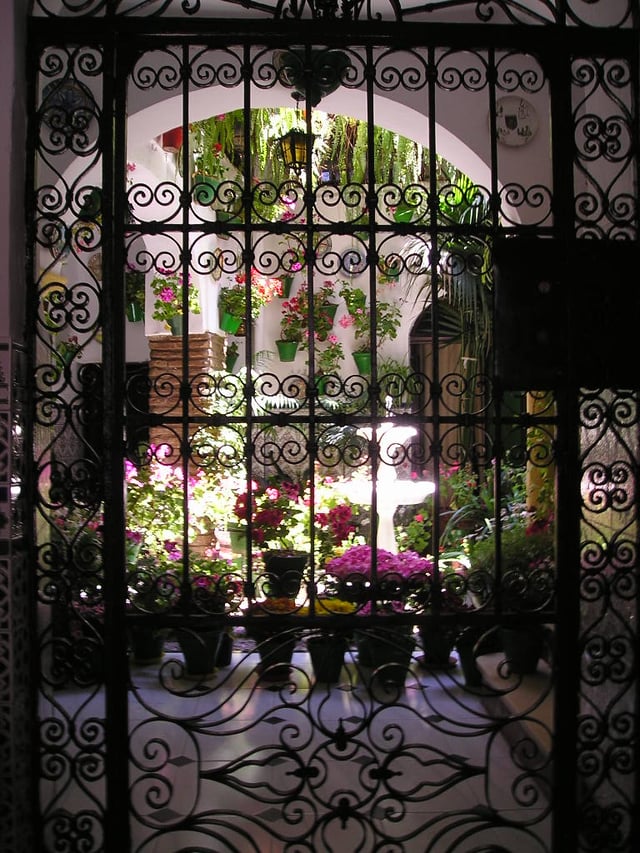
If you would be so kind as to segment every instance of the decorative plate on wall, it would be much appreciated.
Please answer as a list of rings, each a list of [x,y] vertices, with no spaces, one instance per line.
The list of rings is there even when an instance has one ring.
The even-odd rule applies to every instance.
[[[91,91],[88,87],[79,81],[71,79],[53,80],[44,87],[42,93],[42,106],[44,119],[47,125],[52,128],[60,128],[71,124],[75,113],[81,110],[91,110],[94,105]]]
[[[341,258],[341,262],[344,273],[349,276],[356,276],[361,274],[366,268],[367,262],[363,251],[357,247],[353,246],[342,253]]]
[[[530,142],[537,131],[539,122],[535,108],[527,101],[517,96],[506,96],[496,102],[496,139],[505,145],[516,147],[525,145]]]

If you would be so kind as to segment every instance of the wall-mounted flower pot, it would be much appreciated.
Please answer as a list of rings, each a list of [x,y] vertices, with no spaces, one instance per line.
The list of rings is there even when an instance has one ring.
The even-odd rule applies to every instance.
[[[352,354],[359,373],[365,376],[370,375],[371,371],[371,352],[354,352]]]
[[[277,340],[276,344],[278,351],[280,362],[290,362],[294,361],[298,349],[299,343],[298,341],[281,340]]]
[[[223,310],[220,313],[220,319],[219,324],[221,330],[233,335],[237,334],[244,320]]]
[[[415,211],[416,210],[402,201],[396,208],[394,212],[394,220],[398,223],[409,223],[412,221]]]
[[[239,356],[237,353],[230,353],[225,356],[225,365],[227,373],[232,373],[235,366],[238,360]]]
[[[238,221],[236,215],[232,211],[222,210],[219,209],[215,211],[216,221],[226,223],[233,221]]]
[[[193,175],[193,199],[195,203],[205,206],[210,206],[213,202],[217,200],[217,192],[219,185],[219,181],[209,176],[200,174]]]
[[[322,306],[322,312],[330,318],[332,325],[336,315],[339,306],[338,303],[328,302],[324,302]]]
[[[144,314],[143,310],[139,304],[134,302],[129,302],[126,307],[126,316],[128,321],[134,323],[141,322],[144,318]]]
[[[282,284],[281,298],[288,298],[290,295],[294,277],[292,274],[286,274],[279,277]]]
[[[161,146],[163,150],[172,153],[177,153],[183,145],[183,128],[180,126],[165,132],[161,135]]]

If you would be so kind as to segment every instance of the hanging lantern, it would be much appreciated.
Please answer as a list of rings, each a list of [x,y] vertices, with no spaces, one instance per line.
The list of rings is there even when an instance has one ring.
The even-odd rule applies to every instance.
[[[282,159],[286,167],[298,173],[307,168],[308,164],[307,159],[307,140],[311,138],[311,148],[316,138],[314,134],[307,135],[305,131],[298,129],[292,129],[286,134],[279,138],[277,142]]]

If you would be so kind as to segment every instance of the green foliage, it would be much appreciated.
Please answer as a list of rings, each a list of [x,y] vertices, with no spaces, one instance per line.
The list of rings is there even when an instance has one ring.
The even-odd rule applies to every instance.
[[[134,304],[143,311],[145,307],[145,273],[128,265],[125,274],[125,294],[126,302],[130,304]]]
[[[442,506],[451,512],[442,536],[443,544],[455,542],[470,532],[481,535],[491,530],[496,516],[495,489],[495,470],[493,466],[481,471],[473,471],[470,465],[452,467],[442,472],[440,481]],[[525,505],[525,468],[505,466],[502,471],[500,496],[501,500],[501,512],[508,512],[513,520],[516,516],[517,511],[522,511]]]
[[[339,175],[339,182],[343,185],[350,183],[365,184],[369,183],[369,141],[367,123],[348,116],[313,110],[310,129],[316,138],[313,150],[313,172],[318,175],[325,165]],[[251,111],[249,131],[250,173],[279,187],[290,177],[279,154],[277,140],[291,130],[305,126],[299,111],[294,108],[259,108]],[[429,174],[429,151],[419,143],[385,128],[376,125],[373,130],[372,163],[375,183],[394,182],[402,186],[425,181]],[[193,149],[192,163],[204,171],[212,165],[217,151],[221,151],[225,159],[240,171],[247,166],[243,155],[245,136],[243,110],[235,111],[194,122],[189,131]],[[253,205],[258,214],[272,220],[279,218],[271,204],[263,203],[256,192]]]
[[[503,572],[517,571],[526,573],[537,569],[552,568],[555,553],[553,528],[552,524],[538,525],[525,516],[520,518],[518,523],[501,530],[500,550]],[[469,556],[472,570],[493,574],[495,570],[496,552],[496,541],[495,532],[491,532],[488,536],[469,540]]]
[[[151,282],[151,290],[157,298],[154,303],[154,310],[152,315],[154,319],[167,322],[172,318],[183,314],[183,276],[181,271],[160,270],[160,275],[155,276]],[[188,310],[195,315],[200,313],[199,295],[198,290],[189,275],[188,284]]]
[[[414,551],[423,556],[432,552],[432,519],[433,505],[431,500],[417,507],[413,506],[399,507],[394,516],[394,522],[397,544],[400,551]]]

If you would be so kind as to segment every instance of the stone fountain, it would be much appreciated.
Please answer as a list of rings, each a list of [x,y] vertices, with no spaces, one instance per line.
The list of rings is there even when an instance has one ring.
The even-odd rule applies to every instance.
[[[370,441],[374,438],[380,444],[380,462],[376,486],[378,522],[377,546],[394,554],[398,551],[393,521],[394,514],[398,506],[420,504],[436,489],[433,481],[397,479],[397,467],[393,462],[398,454],[397,449],[408,439],[416,435],[417,431],[414,427],[397,425],[390,421],[385,421],[376,428],[367,427],[359,429],[359,433],[365,436]],[[335,486],[352,502],[362,505],[371,505],[373,489],[371,478],[348,481]]]

